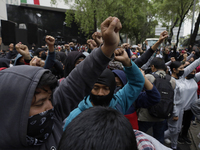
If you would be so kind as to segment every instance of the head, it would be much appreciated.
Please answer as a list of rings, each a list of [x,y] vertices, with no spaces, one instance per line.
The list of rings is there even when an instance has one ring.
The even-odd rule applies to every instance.
[[[17,66],[6,69],[0,72],[0,85],[5,85],[0,87],[1,91],[0,93],[0,97],[4,97],[6,99],[0,99],[1,103],[1,114],[5,114],[9,116],[9,118],[5,116],[1,115],[0,117],[4,124],[0,124],[1,129],[4,133],[1,132],[0,137],[0,148],[16,149],[20,149],[25,146],[38,144],[39,145],[43,143],[48,137],[52,133],[52,129],[54,122],[52,117],[53,113],[53,105],[51,97],[55,87],[57,86],[57,80],[55,76],[50,72],[40,67],[36,67],[25,65],[21,66]],[[9,123],[13,124],[14,122],[15,126],[14,127],[7,129]],[[12,86],[9,85],[10,79],[16,79],[12,81]],[[46,120],[42,119],[46,116]],[[9,133],[14,133],[6,136]],[[42,121],[42,124],[39,122]],[[1,138],[4,137],[4,139]]]
[[[150,65],[152,73],[153,72],[155,72],[159,70],[163,70],[164,71],[166,67],[165,66],[165,61],[161,58],[156,57],[156,58],[153,59]]]
[[[115,92],[114,93],[118,92],[121,88],[122,89],[127,82],[127,80],[125,72],[121,70],[112,70],[113,74],[114,72],[116,85]]]
[[[173,61],[175,62],[172,62],[170,66],[170,70],[172,71],[172,76],[176,78],[178,78],[183,75],[184,71],[184,68],[182,64],[180,63],[182,62],[177,61]]]
[[[86,56],[80,52],[76,51],[73,51],[69,53],[65,60],[63,64],[64,66],[64,77],[67,77],[74,68],[84,60]]]
[[[90,95],[90,97],[91,103],[95,106],[99,106],[97,105],[104,106],[109,106],[111,100],[113,96],[115,88],[115,77],[111,70],[110,70],[106,68],[99,77],[96,83],[95,83]]]
[[[164,52],[165,54],[169,54],[169,48],[167,47],[165,47]]]
[[[69,51],[70,49],[70,48],[69,44],[65,44],[64,47],[65,45],[65,49]]]
[[[90,150],[137,150],[136,138],[131,125],[129,121],[119,112],[118,111],[111,108],[97,106],[97,107],[90,108],[86,110],[81,113],[69,124],[64,132],[59,144],[58,150],[67,150],[65,149],[81,150],[85,149]]]
[[[32,100],[31,106],[30,109],[29,116],[32,116],[48,110],[53,108],[52,99],[53,92],[57,85],[58,85],[57,80],[57,78],[51,72],[47,72],[43,74],[36,88],[34,96]]]
[[[10,42],[9,49],[11,52],[14,48],[14,44],[12,43],[11,44]]]

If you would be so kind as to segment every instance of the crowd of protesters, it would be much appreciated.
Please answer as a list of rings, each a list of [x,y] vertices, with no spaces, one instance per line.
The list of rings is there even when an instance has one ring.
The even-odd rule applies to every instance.
[[[22,43],[15,44],[11,43],[8,50],[1,49],[0,56],[0,149],[35,150],[129,150],[156,150],[181,149],[176,145],[185,143],[191,144],[188,134],[191,122],[200,119],[200,100],[198,100],[200,93],[199,83],[200,79],[200,53],[198,47],[190,51],[183,49],[179,50],[175,47],[161,45],[168,36],[167,31],[163,31],[160,35],[159,39],[151,48],[145,40],[145,47],[139,44],[133,48],[127,43],[120,44],[119,32],[122,27],[119,19],[115,17],[108,17],[101,25],[101,32],[95,32],[85,45],[71,42],[63,45],[55,45],[55,41],[54,37],[47,35],[45,39],[46,45],[35,49],[35,45],[30,49]],[[147,134],[148,129],[153,127],[153,136]],[[170,147],[163,146],[166,143],[171,143]]]

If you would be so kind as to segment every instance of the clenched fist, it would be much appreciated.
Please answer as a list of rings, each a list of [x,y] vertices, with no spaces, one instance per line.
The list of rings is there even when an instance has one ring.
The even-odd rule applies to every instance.
[[[46,42],[49,48],[49,51],[52,52],[54,51],[54,48],[55,38],[51,36],[47,35],[45,39]]]
[[[20,43],[18,43],[18,45],[17,43],[15,47],[17,51],[17,52],[21,54],[24,58],[26,60],[30,60],[31,58],[28,47],[27,46]]]
[[[121,23],[119,19],[115,17],[109,17],[102,23],[101,24],[101,31],[104,42],[104,44],[102,46],[102,50],[104,54],[108,57],[111,57],[113,53],[117,47],[119,43],[120,39],[119,35],[119,31],[120,31],[122,27]]]
[[[92,37],[97,44],[98,48],[103,42],[102,35],[100,32],[95,32],[92,36]]]
[[[121,62],[123,65],[124,66],[128,67],[132,66],[131,61],[128,56],[127,52],[123,49],[122,48],[120,49],[115,50],[114,54],[115,52],[115,58],[114,59]]]

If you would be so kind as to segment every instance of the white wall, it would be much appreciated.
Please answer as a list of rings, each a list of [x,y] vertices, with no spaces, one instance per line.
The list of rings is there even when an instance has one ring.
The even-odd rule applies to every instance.
[[[7,20],[7,15],[6,4],[6,0],[0,0],[0,20]]]
[[[73,5],[73,2],[69,3],[70,4],[66,4],[65,5],[64,0],[57,0],[57,5],[51,5],[50,1],[52,0],[40,0],[40,6],[53,7],[63,9],[70,9],[70,5]]]

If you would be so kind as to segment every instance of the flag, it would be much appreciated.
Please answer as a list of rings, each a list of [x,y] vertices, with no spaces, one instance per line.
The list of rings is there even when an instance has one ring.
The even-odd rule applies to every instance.
[[[40,4],[39,0],[21,0],[21,3],[31,4],[36,5],[40,5]]]

